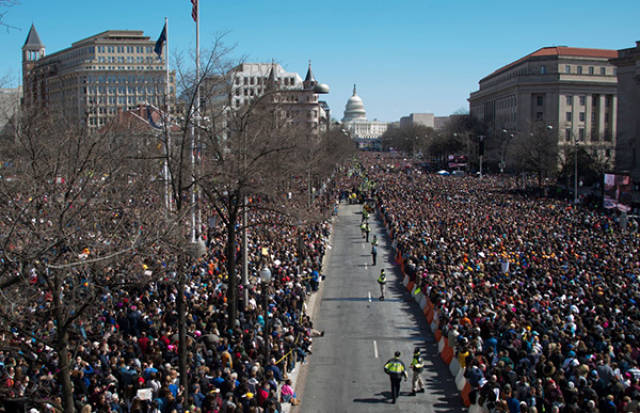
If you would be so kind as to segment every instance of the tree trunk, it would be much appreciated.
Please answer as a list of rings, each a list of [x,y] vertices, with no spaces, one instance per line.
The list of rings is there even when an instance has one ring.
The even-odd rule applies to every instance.
[[[190,395],[189,392],[189,381],[187,361],[187,352],[188,354],[186,331],[186,306],[184,294],[185,286],[185,280],[186,274],[183,272],[187,270],[183,264],[183,259],[179,258],[177,273],[178,277],[177,290],[177,302],[176,300],[178,315],[178,331],[179,341],[178,346],[180,381],[185,397],[185,401],[188,401]]]
[[[62,399],[63,411],[66,413],[75,413],[75,407],[73,393],[73,387],[70,376],[70,358],[68,349],[69,339],[66,324],[66,320],[64,316],[62,300],[62,289],[58,278],[56,277],[54,284],[54,289],[53,293],[54,301],[54,314],[56,322],[56,351],[58,355],[60,370],[58,374],[58,379],[62,386]]]

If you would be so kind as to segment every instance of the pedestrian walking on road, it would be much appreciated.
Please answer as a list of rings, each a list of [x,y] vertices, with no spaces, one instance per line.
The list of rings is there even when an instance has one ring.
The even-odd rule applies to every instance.
[[[396,351],[393,358],[389,360],[385,363],[384,368],[385,373],[389,375],[391,384],[391,390],[392,402],[396,404],[396,400],[399,395],[400,391],[400,384],[403,377],[406,381],[408,377],[407,374],[404,363],[400,359],[401,353],[400,351]]]
[[[420,349],[416,347],[414,350],[413,358],[410,366],[413,372],[412,383],[412,391],[411,395],[414,395],[418,392],[424,392],[424,385],[422,377],[422,373],[424,369],[424,366],[420,352]]]
[[[365,239],[366,226],[364,222],[362,223],[361,223],[360,227],[362,238]]]
[[[368,222],[365,222],[365,229],[366,241],[368,244],[369,240],[370,228]]]
[[[371,250],[372,260],[373,261],[372,265],[375,266],[376,264],[377,253],[377,249],[376,245],[372,244]]]
[[[381,294],[379,300],[383,301],[384,299],[384,293],[386,282],[386,275],[384,269],[381,269],[381,271],[377,281],[380,286],[380,292]]]

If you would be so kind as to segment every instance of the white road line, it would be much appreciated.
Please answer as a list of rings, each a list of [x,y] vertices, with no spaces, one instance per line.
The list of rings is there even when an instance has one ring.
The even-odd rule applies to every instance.
[[[367,264],[365,262],[364,267],[366,271],[368,268]]]
[[[377,343],[374,339],[373,343],[374,349],[374,357],[377,359],[379,357],[377,345]]]
[[[372,298],[370,290],[368,293],[368,301],[371,302],[372,302]]]

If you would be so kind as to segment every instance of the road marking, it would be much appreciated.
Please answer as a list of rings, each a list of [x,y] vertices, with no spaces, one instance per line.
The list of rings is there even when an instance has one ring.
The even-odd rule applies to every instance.
[[[362,245],[362,249],[365,249],[365,244],[360,244]]]
[[[364,267],[366,271],[368,268],[367,264],[365,262]]]
[[[374,357],[377,359],[379,357],[378,352],[377,343],[374,339],[373,343],[374,349]]]
[[[372,298],[370,290],[368,293],[368,301],[371,302],[372,302]]]

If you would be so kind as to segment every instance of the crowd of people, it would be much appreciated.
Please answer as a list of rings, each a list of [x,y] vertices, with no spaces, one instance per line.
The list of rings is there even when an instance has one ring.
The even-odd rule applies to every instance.
[[[185,295],[187,306],[187,360],[190,390],[186,393],[179,374],[177,287],[170,273],[157,277],[150,284],[107,287],[91,311],[96,317],[80,317],[75,321],[69,347],[72,353],[71,376],[76,411],[159,413],[203,412],[212,413],[252,412],[265,413],[283,412],[283,403],[299,404],[287,374],[312,351],[312,339],[324,333],[315,329],[307,311],[306,299],[319,288],[321,266],[331,228],[329,218],[339,196],[339,185],[348,185],[350,180],[346,177],[341,181],[334,181],[317,197],[315,207],[328,213],[324,218],[305,222],[274,224],[277,219],[266,219],[269,212],[250,212],[248,245],[249,285],[244,287],[240,281],[238,319],[228,322],[228,278],[225,254],[226,234],[220,220],[210,220],[215,226],[203,229],[207,254],[191,266],[186,278]],[[53,348],[14,330],[12,334],[2,336],[0,354],[0,411],[52,412],[63,404],[58,355]],[[55,337],[56,324],[51,320],[37,332],[42,336]],[[260,270],[265,267],[271,269],[272,281],[267,285],[260,283]],[[174,257],[158,254],[154,259],[160,268]],[[239,243],[236,252],[237,262],[241,262],[242,250]],[[34,284],[38,285],[38,274],[33,270]],[[27,311],[39,311],[35,302]],[[145,264],[139,271],[149,271]]]
[[[507,177],[446,177],[424,173],[418,168],[397,167],[397,160],[371,157],[365,164],[368,176],[376,184],[373,194],[407,274],[432,302],[439,315],[438,327],[447,338],[471,387],[472,411],[480,412],[640,412],[640,310],[639,306],[640,238],[637,228],[622,222],[616,214],[574,206],[566,201],[530,196],[517,190],[517,183]]]

